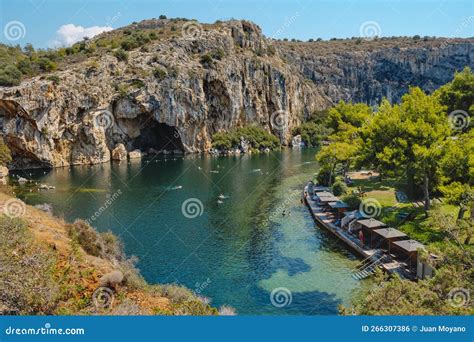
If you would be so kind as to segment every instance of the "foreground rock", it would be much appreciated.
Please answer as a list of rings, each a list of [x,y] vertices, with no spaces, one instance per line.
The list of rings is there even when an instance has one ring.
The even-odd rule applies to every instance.
[[[128,157],[129,155],[129,159],[138,159],[142,158],[143,155],[141,151],[139,150],[136,150],[129,152]]]
[[[119,144],[113,149],[112,154],[112,159],[118,161],[126,160],[127,158],[127,151],[124,145],[123,144]]]

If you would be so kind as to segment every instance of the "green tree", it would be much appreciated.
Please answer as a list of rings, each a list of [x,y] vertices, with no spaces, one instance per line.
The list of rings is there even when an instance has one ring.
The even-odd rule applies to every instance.
[[[448,203],[455,205],[459,207],[458,220],[463,219],[465,213],[471,206],[474,196],[474,190],[467,184],[463,184],[459,182],[453,182],[446,185],[440,187],[440,189]]]
[[[468,66],[462,72],[456,73],[453,80],[435,91],[434,95],[438,98],[441,104],[447,106],[447,112],[450,113],[455,110],[462,110],[468,112],[471,117],[474,113],[474,75]]]
[[[329,170],[328,184],[326,185],[331,186],[332,181],[337,164],[342,164],[344,167],[344,176],[348,169],[351,160],[354,156],[358,146],[342,141],[334,141],[328,145],[321,148],[320,152],[316,155],[316,159],[325,167]]]
[[[371,108],[367,105],[363,103],[359,103],[353,104],[340,101],[337,105],[329,110],[328,115],[328,124],[334,131],[339,132],[343,127],[339,127],[343,124],[349,124],[355,127],[360,127],[372,116],[373,112]]]
[[[440,160],[443,155],[443,145],[450,132],[449,124],[445,114],[445,106],[441,105],[436,97],[427,95],[420,89],[416,87],[410,89],[408,93],[403,96],[401,104],[392,106],[386,101],[383,102],[378,113],[361,131],[363,151],[362,156],[363,162],[375,164],[378,171],[400,176],[406,174],[408,190],[417,186],[422,190],[426,214],[430,208],[430,192],[440,183],[441,175]]]

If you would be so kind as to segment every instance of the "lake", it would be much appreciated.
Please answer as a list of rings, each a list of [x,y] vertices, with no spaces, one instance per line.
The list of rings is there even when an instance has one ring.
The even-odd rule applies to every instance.
[[[127,162],[54,169],[47,172],[43,170],[21,171],[16,174],[56,186],[55,190],[22,194],[29,204],[51,203],[56,215],[71,221],[77,218],[87,219],[100,231],[112,230],[123,241],[126,254],[138,256],[137,266],[149,283],[179,283],[211,299],[214,306],[226,304],[235,308],[238,314],[305,315],[337,314],[339,304],[349,305],[353,297],[370,284],[370,280],[358,281],[351,277],[350,271],[359,260],[338,241],[315,225],[306,207],[300,203],[303,185],[318,171],[314,149],[275,151],[268,154],[221,157],[202,155],[191,155],[184,157],[163,156]]]

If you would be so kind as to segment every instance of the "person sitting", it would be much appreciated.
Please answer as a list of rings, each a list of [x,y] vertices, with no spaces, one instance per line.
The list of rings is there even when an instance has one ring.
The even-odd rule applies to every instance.
[[[359,233],[359,239],[361,242],[363,247],[364,245],[364,235],[362,230],[360,230]]]

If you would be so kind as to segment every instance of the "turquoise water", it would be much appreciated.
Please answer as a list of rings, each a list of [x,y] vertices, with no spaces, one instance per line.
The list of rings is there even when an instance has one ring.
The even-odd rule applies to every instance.
[[[298,314],[337,314],[338,304],[350,304],[352,298],[368,283],[354,280],[349,272],[358,262],[357,258],[336,240],[315,225],[307,209],[299,202],[303,184],[318,170],[314,158],[315,150],[305,150],[276,152],[266,155],[224,157],[188,156],[183,158],[149,159],[127,162],[57,169],[50,171],[27,171],[19,174],[57,187],[52,191],[27,193],[27,201],[32,204],[51,203],[55,214],[68,220],[97,218],[91,223],[100,231],[111,230],[123,240],[126,254],[138,256],[137,266],[149,283],[180,283],[211,299],[213,305],[231,305],[240,314],[273,314],[277,315]],[[291,292],[291,303],[283,307],[271,304],[270,295],[275,288],[285,288]],[[186,200],[196,204],[183,212],[182,206]]]

